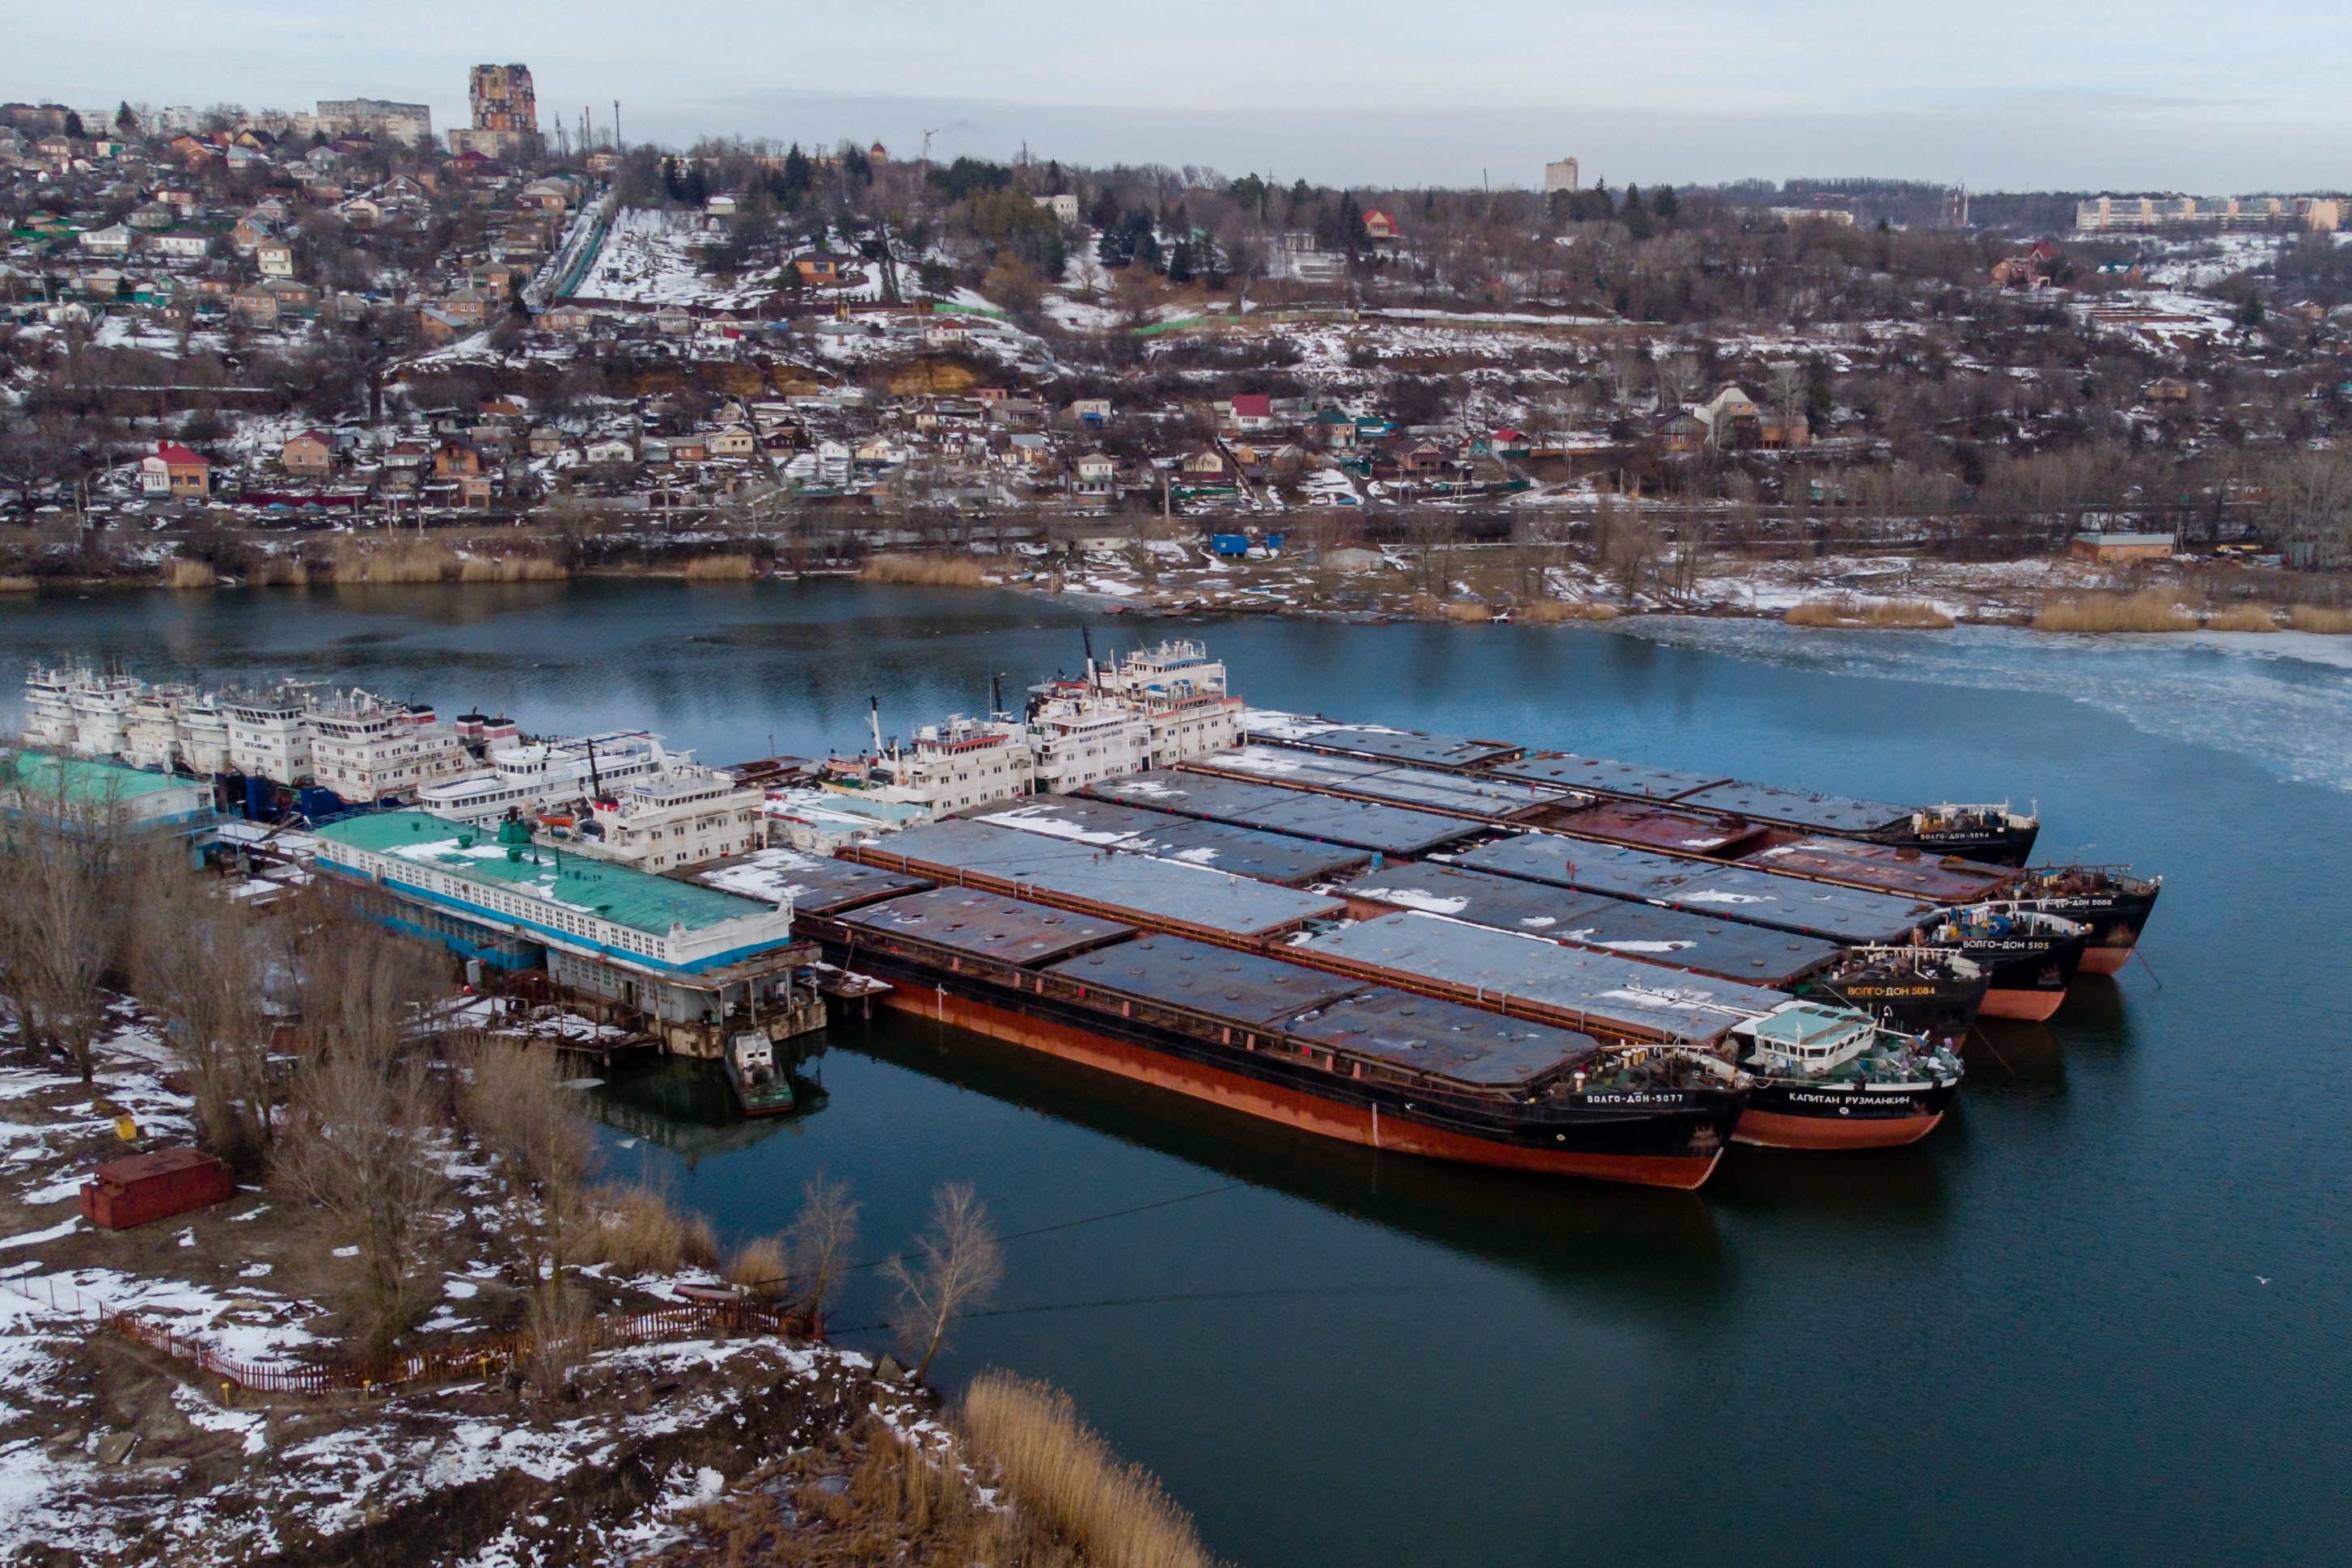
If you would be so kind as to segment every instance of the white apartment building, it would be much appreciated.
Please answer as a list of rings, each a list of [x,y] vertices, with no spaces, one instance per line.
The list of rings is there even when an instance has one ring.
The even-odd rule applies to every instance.
[[[1563,192],[1575,193],[1580,189],[1578,160],[1571,157],[1549,162],[1545,166],[1545,181],[1544,189],[1547,195]]]
[[[578,841],[579,851],[657,874],[764,848],[766,793],[761,789],[740,786],[726,774],[700,767],[687,767],[635,779],[606,797],[591,802],[595,833],[583,832]]]

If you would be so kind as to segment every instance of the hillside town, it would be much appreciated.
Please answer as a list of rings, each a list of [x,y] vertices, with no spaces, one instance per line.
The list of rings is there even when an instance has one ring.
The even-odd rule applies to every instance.
[[[1748,563],[1859,554],[1979,563],[2066,553],[2081,536],[2164,542],[2163,556],[2252,559],[2301,575],[2344,560],[2352,495],[2334,439],[2352,403],[2352,286],[2334,197],[2005,196],[1899,185],[1612,188],[1562,158],[1523,190],[1341,191],[1203,170],[929,160],[919,150],[710,142],[677,152],[617,141],[613,123],[542,115],[519,63],[473,71],[470,123],[436,134],[425,105],[321,99],[313,113],[0,105],[0,202],[11,232],[0,281],[0,549],[8,582],[139,577],[178,584],[367,580],[366,555],[406,538],[424,575],[530,577],[720,555],[762,572],[856,569],[884,556],[950,555],[968,575],[1179,608],[1241,603],[1254,570],[1286,558],[1291,580],[1256,585],[1265,602],[1370,612],[1465,602],[1496,611],[1728,606]]]

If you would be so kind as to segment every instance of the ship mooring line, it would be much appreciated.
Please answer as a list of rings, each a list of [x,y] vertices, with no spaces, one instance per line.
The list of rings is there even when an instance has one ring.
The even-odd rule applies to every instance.
[[[1413,1291],[1447,1288],[1438,1281],[1411,1281],[1311,1286],[1273,1287],[1242,1290],[1161,1293],[1008,1307],[958,1314],[958,1321],[1119,1307]],[[887,1321],[842,1328],[826,1327],[827,1336],[877,1332],[898,1326]]]
[[[2137,957],[2145,969],[2149,973],[2151,979],[2160,991],[2163,988],[2162,982],[2146,958],[2142,948],[2136,943],[2133,949],[2134,956]]]
[[[1249,1184],[1236,1181],[1148,1203],[1028,1229],[994,1239],[1001,1244],[1112,1220],[1201,1199],[1245,1186]],[[915,1255],[911,1252],[902,1252],[874,1260],[845,1265],[839,1270],[844,1274],[887,1266]],[[790,1282],[784,1278],[755,1281],[757,1285],[771,1285]]]

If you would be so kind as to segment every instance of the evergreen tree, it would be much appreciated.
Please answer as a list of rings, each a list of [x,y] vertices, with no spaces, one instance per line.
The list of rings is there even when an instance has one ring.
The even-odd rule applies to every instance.
[[[1170,253],[1168,276],[1171,284],[1188,284],[1192,277],[1192,243],[1188,240],[1179,240]]]
[[[140,122],[126,100],[121,100],[115,120],[115,126],[120,132],[126,136],[134,134]]]
[[[1679,203],[1675,189],[1670,185],[1656,187],[1651,201],[1653,214],[1663,222],[1671,223],[1678,216]]]
[[[63,132],[66,136],[79,140],[85,137],[86,131],[78,112],[68,110],[64,119]]]
[[[790,147],[784,160],[779,182],[779,200],[787,208],[796,210],[808,194],[813,185],[813,171],[809,161],[795,141]]]
[[[1645,211],[1638,185],[1628,183],[1623,200],[1622,211],[1628,215],[1642,214]]]
[[[682,198],[698,210],[705,205],[709,197],[709,186],[707,178],[699,163],[695,162],[689,165],[683,182]]]

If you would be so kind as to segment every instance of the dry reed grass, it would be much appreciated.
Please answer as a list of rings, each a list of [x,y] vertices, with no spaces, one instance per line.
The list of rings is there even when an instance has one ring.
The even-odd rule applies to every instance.
[[[708,1266],[718,1261],[718,1252],[709,1222],[699,1217],[686,1218],[677,1213],[662,1195],[639,1186],[602,1188],[591,1197],[597,1214],[597,1225],[590,1243],[597,1257],[625,1275],[672,1274],[689,1265]]]
[[[458,580],[467,582],[507,582],[562,580],[570,578],[570,570],[561,562],[538,556],[517,555],[488,558],[473,556],[465,557],[459,563]]]
[[[1782,617],[1787,623],[1797,626],[1854,629],[1949,629],[1955,622],[1930,602],[1913,600],[1875,601],[1865,602],[1848,598],[1809,600],[1790,608]]]
[[[27,593],[38,591],[38,580],[29,576],[18,575],[0,575],[0,593]]]
[[[2196,617],[2184,610],[2173,591],[2150,589],[2131,593],[2093,592],[2043,605],[2031,622],[2034,629],[2060,632],[2168,632],[2196,631],[2200,625]]]
[[[2274,611],[2267,604],[2250,603],[2234,606],[2212,614],[2207,620],[2206,628],[2210,631],[2250,632],[2275,632],[2279,628]]]
[[[1515,619],[1536,623],[1555,623],[1570,621],[1604,621],[1616,619],[1621,612],[1616,607],[1597,601],[1540,599],[1514,610]]]
[[[1017,1503],[1098,1568],[1209,1568],[1211,1562],[1188,1515],[1166,1496],[1157,1480],[1139,1467],[1123,1462],[1084,1421],[1068,1396],[1049,1385],[992,1370],[975,1379],[961,1402],[961,1423],[978,1456],[993,1464]]]
[[[862,581],[929,586],[978,587],[982,583],[981,563],[968,557],[948,557],[885,553],[867,559],[857,575]]]
[[[698,558],[688,562],[684,570],[684,578],[689,581],[715,581],[747,580],[756,576],[756,562],[749,554],[728,554]]]
[[[730,1254],[722,1271],[724,1278],[760,1297],[781,1294],[787,1286],[788,1262],[782,1243],[774,1237],[758,1237],[748,1241]]]
[[[268,586],[303,586],[310,580],[309,570],[301,559],[290,556],[271,556],[264,559],[254,570],[250,579],[255,584]]]
[[[410,542],[368,548],[352,543],[338,547],[332,567],[332,580],[340,584],[398,584],[437,583],[459,575],[460,562],[454,551],[438,544]]]
[[[2352,610],[2298,604],[2289,608],[2288,623],[2291,629],[2300,632],[2330,634],[2352,634]]]
[[[209,561],[182,559],[167,562],[163,569],[163,585],[174,590],[204,590],[216,587],[219,580],[217,570]]]

